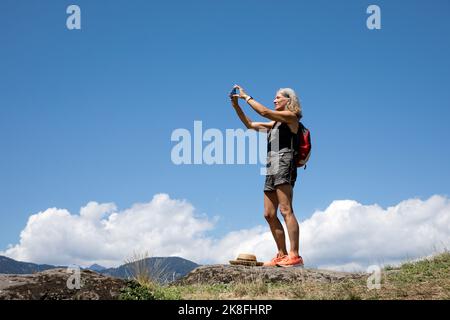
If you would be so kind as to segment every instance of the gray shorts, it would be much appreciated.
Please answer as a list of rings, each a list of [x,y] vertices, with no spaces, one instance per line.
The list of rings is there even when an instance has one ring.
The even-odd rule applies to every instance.
[[[265,191],[275,191],[275,187],[287,183],[291,184],[293,188],[297,178],[297,168],[295,164],[293,159],[293,155],[291,151],[282,151],[276,152],[272,152],[268,153],[267,160],[266,171],[267,169],[264,190]]]

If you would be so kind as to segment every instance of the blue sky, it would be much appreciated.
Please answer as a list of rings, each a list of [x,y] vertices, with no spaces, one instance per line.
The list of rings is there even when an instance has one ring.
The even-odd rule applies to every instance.
[[[450,25],[448,21],[450,4],[447,0],[424,1],[148,1],[41,1],[1,0],[0,8],[0,250],[17,243],[30,215],[51,207],[64,208],[75,214],[90,201],[113,202],[121,209],[150,200],[156,193],[166,193],[175,199],[185,199],[194,205],[197,213],[220,217],[211,235],[219,237],[231,231],[263,224],[263,176],[259,175],[259,165],[174,165],[170,159],[172,131],[178,128],[193,130],[194,120],[202,120],[204,128],[244,128],[225,97],[231,86],[238,82],[257,100],[272,108],[275,91],[281,87],[293,87],[301,97],[304,113],[304,124],[312,130],[313,152],[307,171],[300,170],[295,192],[294,209],[300,220],[308,219],[315,210],[323,210],[334,200],[346,199],[387,207],[414,197],[425,199],[435,194],[448,195],[450,176],[449,164],[450,112]],[[66,27],[66,8],[73,2],[82,8],[82,30],[69,31]],[[366,29],[366,8],[371,4],[379,4],[382,14],[382,30]],[[241,103],[248,116],[256,121],[263,119]]]

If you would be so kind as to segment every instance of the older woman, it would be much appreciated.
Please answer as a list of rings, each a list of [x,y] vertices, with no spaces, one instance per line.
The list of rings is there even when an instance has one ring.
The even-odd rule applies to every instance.
[[[269,225],[278,249],[277,255],[270,261],[264,263],[265,266],[280,266],[284,267],[303,266],[303,260],[299,253],[299,226],[292,207],[293,188],[297,177],[297,169],[294,159],[294,153],[297,143],[297,132],[299,128],[299,121],[302,116],[302,112],[298,97],[292,89],[286,88],[277,91],[274,101],[274,110],[267,108],[252,97],[241,87],[235,84],[234,89],[239,89],[239,93],[230,96],[233,106],[244,125],[249,129],[268,132],[268,142],[267,169],[264,190],[264,216]],[[239,98],[245,100],[258,114],[272,121],[266,122],[254,122],[245,115],[238,103]],[[286,249],[285,233],[281,223],[277,216],[278,207],[285,221],[290,241],[290,251]]]

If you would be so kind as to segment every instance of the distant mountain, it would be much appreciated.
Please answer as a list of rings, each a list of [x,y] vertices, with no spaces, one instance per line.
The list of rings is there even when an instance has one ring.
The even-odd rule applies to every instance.
[[[171,282],[184,276],[194,269],[198,267],[199,265],[191,261],[178,257],[151,257],[131,263],[124,264],[116,268],[106,268],[97,264],[94,264],[87,268],[85,268],[102,274],[125,279],[132,278],[137,274],[141,274],[146,273],[152,278],[160,282]],[[33,274],[33,273],[56,268],[66,268],[61,266],[57,266],[42,264],[44,265],[16,261],[8,257],[0,256],[0,274]]]
[[[0,256],[0,274],[33,274],[33,273],[47,270],[57,268],[56,266],[43,264],[37,264],[17,261],[7,257]]]
[[[103,270],[107,269],[107,268],[97,264],[94,264],[89,267],[84,269],[95,271],[98,272],[104,271]]]
[[[147,273],[150,277],[160,282],[172,282],[184,276],[200,265],[188,260],[178,257],[151,257],[131,263],[125,264],[117,268],[111,268],[100,271],[100,273],[120,278],[132,278],[138,274],[143,274]]]

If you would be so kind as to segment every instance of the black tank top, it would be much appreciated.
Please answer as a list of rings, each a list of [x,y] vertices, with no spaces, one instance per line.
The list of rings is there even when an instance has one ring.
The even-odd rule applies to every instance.
[[[286,148],[291,150],[291,140],[292,138],[292,146],[294,149],[297,144],[297,134],[292,133],[287,123],[276,122],[272,128],[268,133],[267,152],[274,151],[280,151]],[[277,138],[279,143],[278,148],[276,148],[276,140]]]

